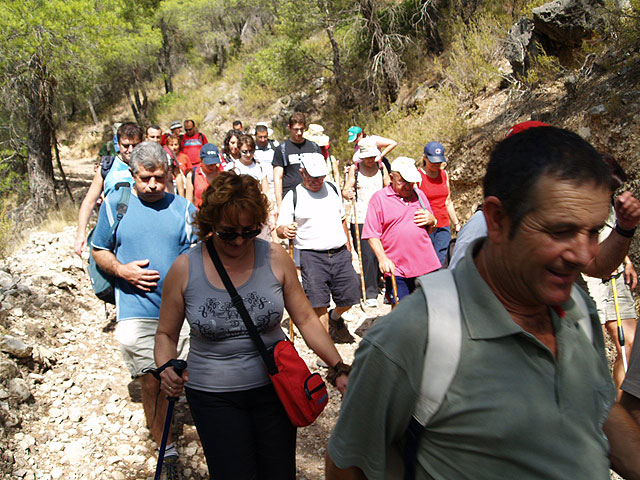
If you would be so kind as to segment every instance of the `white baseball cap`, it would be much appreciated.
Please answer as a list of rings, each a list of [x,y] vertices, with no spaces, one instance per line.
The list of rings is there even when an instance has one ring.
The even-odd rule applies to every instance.
[[[314,177],[323,177],[329,174],[329,171],[325,160],[323,155],[319,153],[315,153],[305,154],[304,158],[301,163],[302,168],[304,168],[309,176]]]
[[[392,162],[391,167],[391,171],[400,173],[404,180],[408,182],[416,183],[421,181],[421,176],[415,164],[415,160],[407,157],[398,157]]]

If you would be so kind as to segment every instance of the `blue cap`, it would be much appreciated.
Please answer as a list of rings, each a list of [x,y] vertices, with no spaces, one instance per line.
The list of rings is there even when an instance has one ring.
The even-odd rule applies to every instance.
[[[432,141],[427,144],[424,148],[424,154],[430,162],[435,163],[439,163],[446,162],[446,159],[444,155],[445,149],[443,145],[438,142]]]
[[[209,143],[202,146],[200,152],[200,157],[204,165],[213,165],[221,163],[220,155],[218,147],[213,144]]]

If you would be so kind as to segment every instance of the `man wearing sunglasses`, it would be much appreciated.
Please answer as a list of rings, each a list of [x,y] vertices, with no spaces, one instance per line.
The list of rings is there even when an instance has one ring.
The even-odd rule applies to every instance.
[[[350,343],[354,341],[341,316],[360,300],[359,280],[352,264],[351,248],[345,220],[345,214],[341,196],[337,187],[332,182],[325,182],[325,177],[329,172],[323,155],[319,153],[311,153],[302,160],[300,171],[303,182],[285,195],[278,219],[277,235],[281,238],[295,239],[295,245],[300,251],[300,260],[303,287],[311,305],[325,328],[336,343]],[[337,307],[327,313],[331,297]]]
[[[133,148],[143,140],[143,131],[138,125],[132,122],[127,122],[120,125],[117,132],[119,151],[118,156],[106,156],[102,158],[100,165],[95,174],[88,191],[79,209],[77,233],[74,248],[76,254],[81,255],[86,245],[87,240],[86,231],[91,213],[103,193],[105,197],[114,190],[118,184],[125,183],[129,185],[134,184],[130,173],[129,164]]]
[[[143,142],[132,152],[130,168],[134,183],[127,210],[114,234],[111,230],[116,217],[120,194],[115,192],[107,196],[101,207],[98,223],[91,241],[93,248],[93,256],[98,266],[105,272],[115,277],[117,323],[115,334],[126,365],[133,379],[139,379],[142,389],[142,402],[148,426],[155,441],[160,446],[167,403],[165,395],[160,395],[160,384],[147,369],[156,367],[153,354],[164,280],[174,259],[189,249],[193,239],[191,220],[196,208],[185,198],[165,192],[166,184],[171,181],[164,149],[157,142]],[[177,453],[169,437],[165,460],[166,468],[172,468],[176,465]],[[185,359],[188,348],[188,327],[180,333],[178,356]]]

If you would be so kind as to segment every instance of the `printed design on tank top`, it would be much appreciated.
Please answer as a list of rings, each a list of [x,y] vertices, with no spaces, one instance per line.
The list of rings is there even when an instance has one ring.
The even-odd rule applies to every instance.
[[[241,317],[231,301],[222,302],[215,298],[208,298],[197,309],[202,317],[202,321],[194,321],[192,326],[198,328],[201,337],[207,340],[213,341],[242,336],[250,337]],[[260,334],[267,332],[275,326],[280,320],[280,313],[266,298],[254,291],[242,298],[244,303]]]

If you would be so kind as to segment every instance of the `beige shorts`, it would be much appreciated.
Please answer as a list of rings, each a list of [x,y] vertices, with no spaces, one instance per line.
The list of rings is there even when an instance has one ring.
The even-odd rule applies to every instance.
[[[147,368],[156,368],[154,357],[155,336],[158,324],[158,319],[127,319],[117,323],[115,330],[115,337],[119,344],[122,355],[126,365],[130,372],[133,379],[143,375],[142,371]],[[178,358],[186,360],[189,349],[189,336],[190,330],[188,322],[185,321],[180,332],[177,348],[178,354]]]
[[[602,325],[610,321],[617,321],[613,292],[611,284],[611,280],[603,281],[595,278],[587,277],[586,279],[590,296],[592,297],[596,304],[599,317]],[[621,319],[636,319],[635,305],[630,287],[624,281],[625,275],[623,271],[615,276],[618,300],[618,305]]]

